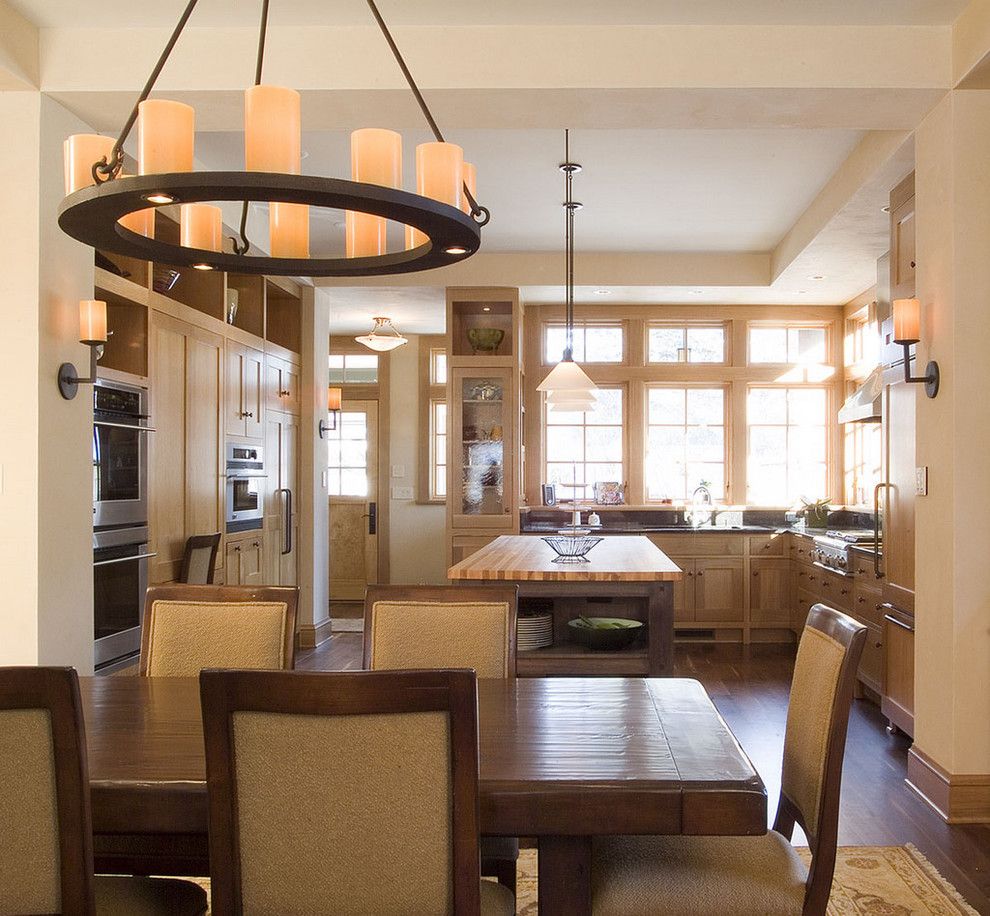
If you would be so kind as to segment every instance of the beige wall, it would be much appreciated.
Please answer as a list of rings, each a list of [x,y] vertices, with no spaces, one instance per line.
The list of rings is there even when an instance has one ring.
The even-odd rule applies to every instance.
[[[391,486],[412,487],[415,494],[418,478],[419,442],[428,432],[419,428],[419,398],[420,394],[419,363],[419,336],[410,336],[410,343],[390,353],[390,409],[389,414],[390,464],[404,466],[405,475],[402,479],[390,478],[382,483],[389,488],[390,510],[389,532],[390,554],[390,582],[397,584],[446,583],[445,549],[445,507],[441,505],[424,505],[411,500],[391,499]]]
[[[0,290],[7,314],[0,379],[7,396],[0,417],[0,575],[5,587],[0,615],[0,664],[73,664],[83,673],[92,672],[92,576],[91,389],[84,387],[74,401],[63,401],[54,382],[59,364],[71,360],[84,375],[88,369],[88,350],[78,343],[78,300],[93,296],[92,250],[69,239],[56,226],[56,207],[62,196],[62,140],[69,134],[90,129],[54,101],[32,92],[0,92],[0,119],[7,137],[18,141],[0,145],[3,215],[0,221],[0,248],[5,254]]]
[[[917,427],[917,462],[929,468],[929,496],[917,500],[916,611],[916,746],[952,774],[990,774],[990,579],[987,575],[990,535],[985,509],[990,503],[990,413],[984,401],[990,381],[990,259],[990,172],[987,168],[987,152],[990,148],[990,91],[954,91],[941,102],[918,129],[916,151],[917,288],[924,312],[919,367],[932,357],[941,364],[941,389],[935,401],[918,394]]]

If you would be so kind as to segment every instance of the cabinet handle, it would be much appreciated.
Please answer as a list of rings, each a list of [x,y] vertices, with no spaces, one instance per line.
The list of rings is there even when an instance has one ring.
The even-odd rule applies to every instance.
[[[849,593],[849,589],[840,589],[840,595],[846,595]]]
[[[277,393],[278,397],[287,397],[292,393],[288,390],[282,390],[280,389]]]
[[[912,269],[916,268],[916,262],[913,260],[910,261],[910,266]]]
[[[257,548],[261,547],[260,546],[260,542],[259,541],[255,541],[254,543],[253,541],[252,547]]]
[[[244,412],[242,417],[248,418],[252,418],[253,416],[253,412]]]

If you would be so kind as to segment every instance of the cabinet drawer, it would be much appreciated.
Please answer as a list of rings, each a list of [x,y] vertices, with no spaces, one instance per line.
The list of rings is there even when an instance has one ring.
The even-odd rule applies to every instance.
[[[847,611],[851,610],[853,602],[852,592],[853,588],[852,579],[835,575],[822,571],[821,579],[816,590],[820,595],[822,602],[839,610]]]
[[[749,549],[750,555],[754,557],[771,556],[786,556],[786,537],[782,534],[768,535],[750,536],[749,541]]]
[[[883,643],[883,631],[878,627],[867,623],[867,635],[858,671],[858,678],[877,693],[881,693],[884,658]]]
[[[811,552],[813,548],[813,542],[809,539],[799,535],[792,535],[791,540],[790,555],[792,559],[801,562],[808,563],[812,563]]]
[[[872,557],[865,557],[853,552],[852,557],[853,571],[858,584],[868,585],[879,590],[880,588],[880,581],[876,576]]]
[[[800,632],[804,627],[809,613],[812,606],[819,602],[817,596],[803,589],[798,589],[796,593],[795,607],[795,611],[792,623],[792,627],[796,632]]]
[[[795,584],[797,588],[816,594],[820,593],[823,574],[820,569],[809,564],[801,563],[793,564]]]
[[[741,535],[696,534],[690,536],[693,540],[691,548],[694,556],[743,556],[745,548],[745,538]]]
[[[853,593],[853,601],[851,607],[851,613],[858,619],[865,623],[878,627],[882,627],[883,623],[882,597],[880,592],[864,589],[854,584]]]
[[[692,556],[693,535],[687,534],[673,534],[667,535],[649,534],[649,540],[668,556],[675,557]]]

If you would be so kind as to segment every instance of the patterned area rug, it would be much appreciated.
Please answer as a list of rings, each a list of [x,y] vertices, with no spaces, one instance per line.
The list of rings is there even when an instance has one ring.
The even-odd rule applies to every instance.
[[[964,916],[979,916],[913,845],[839,847],[831,897],[827,912],[828,916]],[[518,863],[517,916],[537,916],[538,902],[537,854],[535,849],[522,849]],[[198,882],[209,892],[209,880],[199,878]],[[801,853],[808,860],[807,850],[802,848]]]

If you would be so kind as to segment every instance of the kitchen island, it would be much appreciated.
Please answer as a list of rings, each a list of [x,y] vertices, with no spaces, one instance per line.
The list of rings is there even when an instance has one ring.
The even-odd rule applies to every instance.
[[[673,639],[673,583],[682,578],[682,570],[645,536],[606,536],[588,555],[588,562],[554,563],[555,553],[540,537],[505,534],[448,570],[448,579],[459,582],[512,583],[519,587],[520,616],[530,611],[552,613],[554,642],[551,647],[517,653],[517,676],[565,675],[660,676],[671,674]],[[629,647],[614,651],[593,651],[570,641],[568,621],[581,615],[631,618],[645,622],[645,634]]]

